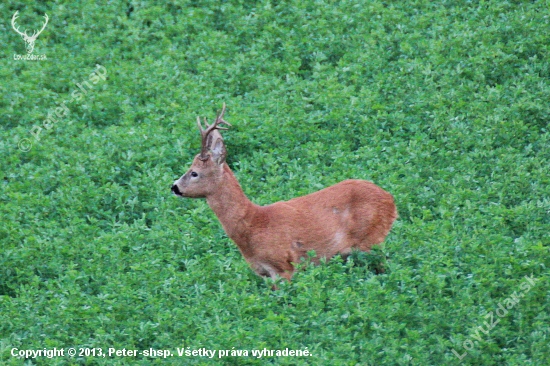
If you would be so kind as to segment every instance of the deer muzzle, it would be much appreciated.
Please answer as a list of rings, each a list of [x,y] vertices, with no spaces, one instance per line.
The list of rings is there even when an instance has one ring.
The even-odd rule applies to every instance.
[[[175,195],[179,196],[182,196],[182,193],[180,192],[178,187],[177,184],[173,184],[172,188],[171,186],[171,190]]]

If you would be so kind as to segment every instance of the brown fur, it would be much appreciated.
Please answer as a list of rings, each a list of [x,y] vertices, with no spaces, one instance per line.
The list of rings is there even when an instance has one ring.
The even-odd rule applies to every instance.
[[[317,258],[325,257],[329,258],[339,253],[345,256],[354,248],[368,252],[374,244],[382,243],[397,216],[397,212],[392,195],[369,181],[359,180],[346,180],[317,192],[290,200],[265,206],[259,206],[253,203],[246,197],[233,173],[226,163],[216,164],[215,153],[210,158],[204,161],[196,157],[189,171],[175,183],[180,194],[185,197],[204,197],[220,221],[227,234],[237,245],[246,260],[259,275],[273,277],[280,276],[290,280],[294,271],[293,263],[299,262],[302,257],[307,257],[307,251],[315,250]],[[191,172],[198,174],[193,182]]]

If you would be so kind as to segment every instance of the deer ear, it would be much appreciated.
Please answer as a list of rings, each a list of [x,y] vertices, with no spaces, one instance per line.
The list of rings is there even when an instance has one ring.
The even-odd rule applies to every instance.
[[[222,165],[225,161],[226,155],[226,149],[223,140],[220,135],[220,137],[216,138],[215,142],[214,143],[211,147],[212,158],[218,165]]]

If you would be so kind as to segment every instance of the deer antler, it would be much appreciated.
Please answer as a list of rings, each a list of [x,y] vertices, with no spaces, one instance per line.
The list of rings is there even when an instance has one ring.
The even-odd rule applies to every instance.
[[[13,16],[11,22],[13,28],[16,32],[22,36],[22,37],[27,38],[28,36],[27,34],[20,31],[19,30],[15,23],[15,22],[18,17],[18,11],[16,11]]]
[[[26,39],[36,39],[40,33],[44,30],[47,24],[48,24],[49,18],[46,13],[44,16],[45,20],[45,22],[42,27],[43,28],[38,31],[34,31],[32,35],[33,36],[29,36],[25,30],[25,32],[21,32],[16,25],[15,22],[18,17],[18,11],[16,11],[13,16],[11,22],[13,29],[19,34]]]
[[[45,22],[41,30],[37,32],[35,31],[31,37],[32,38],[36,39],[38,36],[45,28],[48,23],[49,18],[46,13],[44,16],[45,20]]]
[[[204,121],[206,128],[207,129],[203,129],[199,116],[197,116],[197,122],[201,135],[202,140],[201,145],[201,152],[199,158],[203,161],[207,160],[209,157],[207,153],[208,151],[208,147],[207,140],[210,133],[215,130],[226,130],[229,128],[220,127],[219,124],[224,124],[230,127],[232,126],[222,118],[225,112],[226,106],[224,102],[221,112],[217,116],[215,122],[211,125],[209,125],[205,116]]]

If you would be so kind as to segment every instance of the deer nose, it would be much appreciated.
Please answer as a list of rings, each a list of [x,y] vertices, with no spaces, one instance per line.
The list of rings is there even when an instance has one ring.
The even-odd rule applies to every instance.
[[[182,195],[180,191],[179,190],[178,186],[175,183],[171,188],[172,192],[177,195],[181,196]]]

